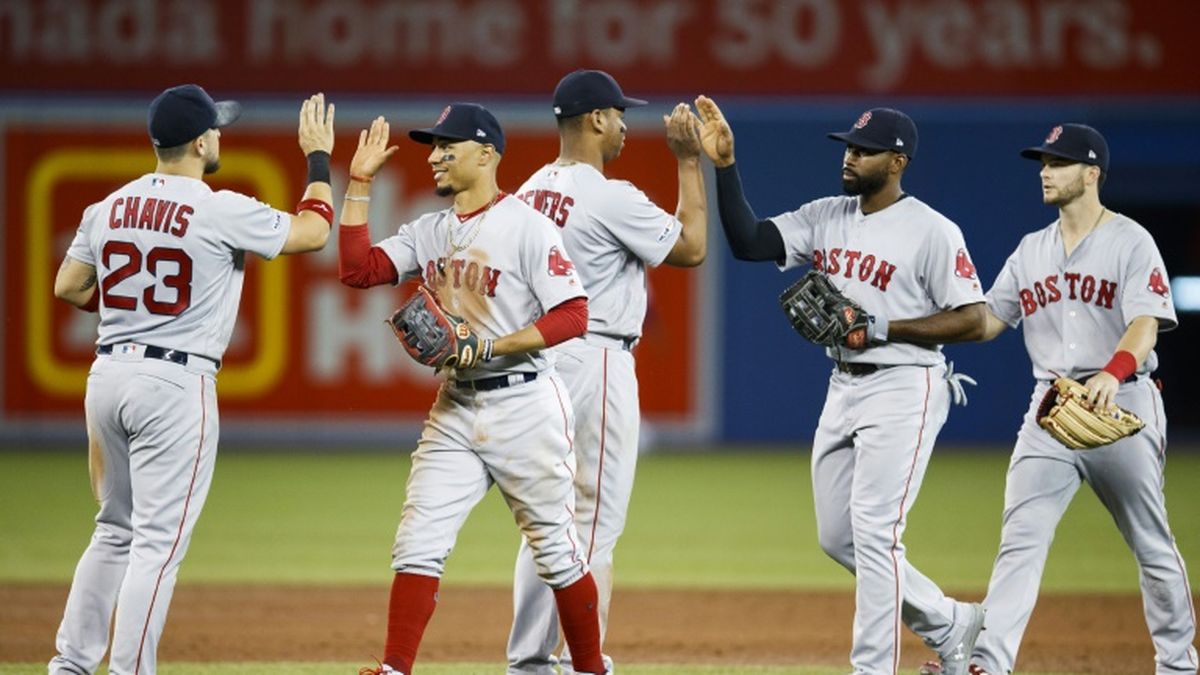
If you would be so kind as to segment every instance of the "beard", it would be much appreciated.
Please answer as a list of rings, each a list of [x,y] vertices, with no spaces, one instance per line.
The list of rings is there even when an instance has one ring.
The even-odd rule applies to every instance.
[[[204,175],[210,175],[216,173],[220,167],[220,163],[219,159],[213,159],[205,163],[204,170]]]
[[[456,192],[453,187],[449,185],[443,186],[435,186],[435,194],[440,197],[447,197],[455,194]]]
[[[887,174],[884,170],[878,172],[847,177],[843,176],[842,181],[843,191],[850,196],[870,197],[880,192],[887,182]]]
[[[1069,204],[1084,194],[1085,191],[1082,173],[1076,179],[1057,191],[1057,195],[1047,195],[1044,199],[1044,203],[1060,208]]]

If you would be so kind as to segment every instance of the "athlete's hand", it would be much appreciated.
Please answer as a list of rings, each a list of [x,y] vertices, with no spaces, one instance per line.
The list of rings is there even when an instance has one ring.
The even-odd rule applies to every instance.
[[[1101,371],[1087,380],[1085,384],[1088,390],[1088,403],[1092,405],[1095,410],[1104,411],[1112,411],[1115,404],[1115,399],[1120,383],[1114,376],[1106,371]]]
[[[684,103],[678,103],[670,115],[664,115],[663,120],[666,126],[668,147],[679,160],[698,158],[702,149],[700,139],[700,121],[691,111],[688,105]]]
[[[700,132],[701,143],[705,152],[717,167],[731,166],[734,162],[734,137],[731,129],[717,105],[708,97],[701,95],[696,99],[695,103],[702,126]]]
[[[304,101],[300,110],[299,121],[299,144],[302,151],[306,156],[315,151],[323,151],[331,154],[334,146],[334,105],[330,103],[326,105],[323,93],[317,93]]]
[[[349,169],[351,175],[366,178],[372,178],[393,154],[398,150],[399,146],[395,145],[388,146],[390,127],[384,117],[380,116],[373,120],[369,128],[360,132],[358,146],[354,155],[351,160]]]

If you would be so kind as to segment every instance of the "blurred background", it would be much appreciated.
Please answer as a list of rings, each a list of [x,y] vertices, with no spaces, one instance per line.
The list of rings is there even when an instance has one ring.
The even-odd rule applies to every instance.
[[[386,115],[401,149],[375,187],[370,230],[377,241],[421,213],[447,205],[433,194],[424,147],[408,142],[404,130],[431,124],[448,101],[480,101],[496,113],[510,138],[499,179],[510,192],[558,151],[550,94],[561,75],[580,67],[607,69],[630,95],[652,103],[629,112],[629,141],[608,174],[631,180],[669,211],[676,201],[674,160],[665,146],[661,115],[704,92],[721,104],[735,132],[738,161],[749,200],[761,218],[784,213],[811,199],[840,192],[841,147],[824,134],[847,129],[867,107],[903,108],[919,125],[920,145],[903,187],[959,223],[986,289],[1022,236],[1057,217],[1040,199],[1037,164],[1018,157],[1059,122],[1087,122],[1105,133],[1113,155],[1103,203],[1143,224],[1157,239],[1172,280],[1181,327],[1160,337],[1158,348],[1174,447],[1197,444],[1196,393],[1181,386],[1196,369],[1200,291],[1200,80],[1192,41],[1200,4],[1189,0],[312,0],[1,0],[0,5],[0,191],[3,195],[0,446],[14,449],[83,441],[82,398],[95,337],[95,318],[52,299],[52,280],[84,208],[155,165],[144,124],[148,102],[167,86],[195,81],[217,98],[237,98],[246,108],[241,120],[222,134],[222,170],[209,181],[290,211],[304,189],[305,164],[295,141],[296,118],[302,98],[319,91],[337,105],[334,194],[340,196],[358,132],[376,115]],[[238,326],[219,379],[223,442],[338,449],[364,443],[412,446],[438,381],[408,360],[382,321],[402,299],[399,289],[352,290],[337,284],[335,239],[322,254],[250,263]],[[637,355],[648,446],[702,448],[749,444],[808,445],[823,401],[830,361],[793,332],[778,309],[777,295],[800,274],[731,259],[713,208],[709,259],[698,271],[656,270],[650,276],[651,307]],[[968,407],[954,409],[941,440],[962,447],[1010,447],[1034,381],[1019,333],[1011,331],[993,343],[946,348],[957,369],[977,378]]]

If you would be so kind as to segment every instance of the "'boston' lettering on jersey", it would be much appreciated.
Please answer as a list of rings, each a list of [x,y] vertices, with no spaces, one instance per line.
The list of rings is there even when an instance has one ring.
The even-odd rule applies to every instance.
[[[860,281],[866,282],[870,280],[871,285],[885,292],[896,269],[896,266],[869,253],[864,255],[862,251],[830,248],[827,255],[823,250],[817,249],[813,251],[812,258],[814,269],[821,269],[831,276],[841,273],[845,278],[849,279],[856,275]]]
[[[544,189],[532,189],[519,195],[517,197],[549,218],[560,228],[564,227],[567,219],[570,214],[569,209],[576,203],[571,196],[565,196],[558,192]]]
[[[1079,300],[1086,304],[1093,302],[1097,306],[1112,310],[1118,284],[1101,278],[1098,283],[1096,277],[1075,272],[1067,272],[1062,275],[1067,286],[1068,300]],[[1048,304],[1058,302],[1062,299],[1063,294],[1059,287],[1059,275],[1048,275],[1044,281],[1034,282],[1033,289],[1022,288],[1018,292],[1024,315],[1029,316],[1036,312],[1039,307],[1044,307]]]
[[[440,257],[437,261],[431,260],[426,262],[424,278],[427,285],[431,287],[450,285],[456,289],[465,287],[468,291],[477,292],[482,296],[494,297],[502,271],[460,258],[448,260]],[[439,266],[444,269],[444,273],[437,272]]]
[[[169,233],[177,237],[183,237],[188,229],[190,215],[194,213],[193,207],[185,204],[181,205],[171,200],[133,196],[116,198],[113,202],[108,224],[111,229],[127,228]]]

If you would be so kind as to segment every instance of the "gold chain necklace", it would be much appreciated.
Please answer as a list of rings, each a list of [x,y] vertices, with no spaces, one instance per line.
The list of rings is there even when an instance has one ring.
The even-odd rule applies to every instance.
[[[479,215],[474,225],[458,244],[453,241],[453,221],[449,221],[447,225],[447,252],[443,259],[438,262],[437,267],[440,274],[444,275],[447,261],[460,252],[467,249],[473,242],[477,236],[488,214],[500,197],[500,192],[497,193]]]

